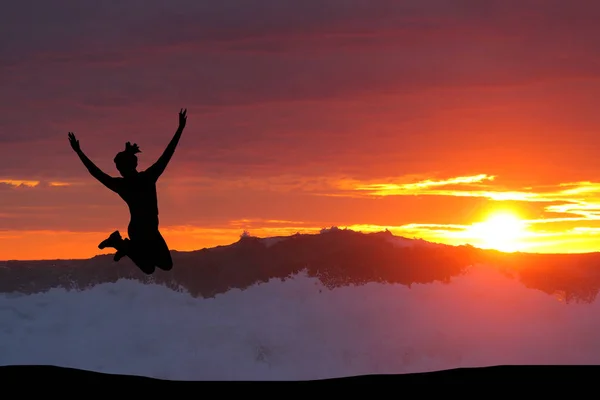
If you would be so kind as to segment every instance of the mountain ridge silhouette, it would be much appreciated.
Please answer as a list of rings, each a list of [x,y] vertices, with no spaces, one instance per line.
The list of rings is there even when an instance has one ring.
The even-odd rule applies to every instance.
[[[242,289],[272,279],[285,279],[302,272],[317,278],[329,289],[350,285],[361,285],[371,282],[398,284],[407,286],[437,282],[449,285],[453,279],[480,265],[489,265],[518,280],[527,287],[564,298],[565,302],[593,302],[600,288],[600,253],[567,254],[505,253],[494,250],[481,249],[468,245],[455,246],[396,236],[389,231],[366,233],[333,227],[317,233],[259,238],[244,234],[235,243],[190,251],[171,251],[175,267],[170,272],[158,271],[152,276],[143,275],[127,258],[115,263],[110,255],[98,255],[88,259],[65,260],[9,261],[0,262],[0,293],[38,293],[54,288],[64,288],[70,290],[82,290],[101,283],[114,282],[120,279],[134,279],[141,282],[161,284],[178,290],[182,287],[195,297],[211,297],[235,288]]]

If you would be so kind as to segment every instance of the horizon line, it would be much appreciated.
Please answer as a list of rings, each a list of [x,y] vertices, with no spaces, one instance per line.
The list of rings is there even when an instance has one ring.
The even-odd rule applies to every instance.
[[[247,239],[256,239],[263,240],[280,238],[285,239],[300,236],[315,236],[335,232],[342,232],[347,231],[364,235],[382,234],[383,233],[390,235],[396,238],[450,248],[469,247],[486,252],[502,253],[508,255],[545,255],[552,256],[587,255],[599,253],[599,251],[552,252],[526,251],[508,251],[481,247],[469,243],[453,244],[430,241],[422,238],[411,238],[399,235],[395,235],[392,231],[385,229],[378,231],[361,231],[345,227],[331,226],[332,227],[323,228],[318,232],[307,232],[284,235],[267,236],[263,237],[250,235],[245,229],[237,241],[224,244],[220,244],[210,247],[206,247],[189,250],[184,250],[170,249],[171,252],[182,253],[191,253],[223,247],[228,247]],[[40,259],[10,259],[0,260],[0,263],[15,262],[41,262],[64,261],[85,261],[94,259],[100,257],[108,257],[114,255],[114,253],[100,254],[85,258],[62,258]]]

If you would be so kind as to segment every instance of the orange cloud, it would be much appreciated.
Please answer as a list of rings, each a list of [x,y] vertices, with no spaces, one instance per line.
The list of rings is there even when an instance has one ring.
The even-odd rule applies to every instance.
[[[0,183],[3,184],[16,187],[35,187],[39,185],[41,181],[31,180],[27,180],[5,179],[0,179]]]
[[[57,187],[62,187],[71,186],[71,183],[54,181],[44,182],[37,180],[31,180],[9,179],[0,179],[0,184],[4,184],[13,187],[21,187],[36,188],[44,186]]]
[[[545,211],[552,213],[572,214],[579,217],[573,218],[563,218],[559,220],[582,220],[600,219],[600,183],[594,182],[579,182],[561,183],[552,188],[534,188],[530,187],[525,190],[507,190],[497,189],[490,185],[482,182],[492,181],[497,177],[484,174],[478,175],[457,177],[441,180],[434,180],[428,179],[416,182],[404,183],[365,183],[358,181],[341,181],[336,186],[342,191],[334,195],[342,196],[347,195],[352,196],[357,192],[364,196],[372,197],[391,196],[444,196],[467,197],[478,197],[496,201],[549,202],[554,203],[558,202],[562,203],[545,206]],[[484,186],[485,190],[478,189],[474,190],[472,184],[479,184],[479,187]]]
[[[392,183],[379,183],[364,185],[356,185],[353,190],[368,191],[375,195],[410,194],[432,187],[446,186],[460,184],[478,183],[487,180],[492,180],[496,177],[483,174],[472,176],[457,177],[444,180],[436,181],[429,179],[413,183],[394,184]]]

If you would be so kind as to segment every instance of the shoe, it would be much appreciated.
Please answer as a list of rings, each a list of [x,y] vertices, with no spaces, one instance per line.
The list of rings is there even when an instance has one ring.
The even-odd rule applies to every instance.
[[[108,238],[101,242],[98,246],[99,249],[103,249],[107,247],[111,247],[115,248],[119,245],[122,240],[121,236],[118,230],[114,232],[108,237]]]

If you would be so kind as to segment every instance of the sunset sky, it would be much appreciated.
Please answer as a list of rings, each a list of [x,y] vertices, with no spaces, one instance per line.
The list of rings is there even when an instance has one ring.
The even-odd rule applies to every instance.
[[[112,251],[98,251],[97,244],[117,228],[125,235],[130,213],[122,200],[91,177],[69,145],[67,132],[74,131],[84,152],[109,175],[119,175],[112,160],[128,140],[140,145],[139,166],[143,170],[158,158],[177,128],[179,108],[188,107],[188,122],[175,155],[158,184],[161,231],[172,249],[191,250],[236,242],[244,229],[260,237],[317,231],[332,225],[367,231],[388,229],[397,235],[443,243],[485,245],[475,226],[502,211],[523,221],[517,249],[538,252],[579,252],[600,250],[600,3],[589,0],[460,0],[301,0],[208,1],[188,0],[78,0],[22,1],[4,5],[0,18],[0,259],[84,258]]]

